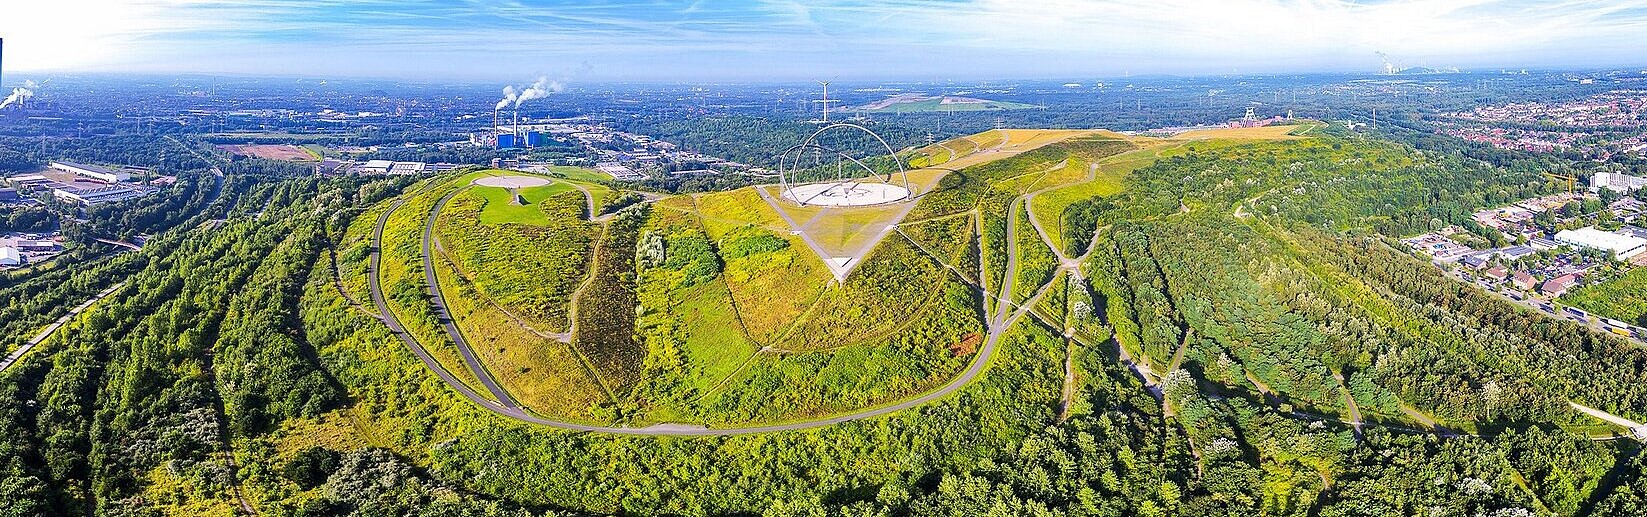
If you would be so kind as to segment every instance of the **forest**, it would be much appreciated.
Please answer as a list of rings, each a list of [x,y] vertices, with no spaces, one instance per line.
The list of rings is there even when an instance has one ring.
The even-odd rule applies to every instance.
[[[0,515],[336,515],[1020,515],[1083,516],[1642,515],[1647,509],[1640,445],[1623,430],[1573,410],[1573,402],[1640,421],[1647,418],[1647,350],[1514,306],[1450,280],[1394,245],[1391,237],[1460,221],[1479,206],[1555,189],[1528,166],[1495,166],[1457,149],[1426,148],[1329,129],[1315,137],[1267,141],[1209,140],[1177,146],[1119,179],[1119,190],[1075,202],[1064,211],[1066,251],[1097,243],[1080,269],[1060,270],[1028,226],[1021,177],[1076,159],[1100,163],[1126,149],[1098,139],[1026,154],[949,176],[851,282],[823,290],[814,303],[845,305],[846,294],[867,299],[871,329],[912,320],[910,331],[878,339],[873,362],[797,360],[747,374],[750,389],[697,399],[711,385],[678,368],[682,356],[701,352],[705,328],[679,310],[726,301],[789,309],[757,290],[760,274],[809,275],[808,269],[771,269],[805,257],[785,235],[723,215],[737,211],[736,196],[628,200],[602,230],[575,229],[591,250],[589,285],[572,314],[583,350],[627,373],[637,403],[617,411],[702,411],[724,420],[771,418],[772,398],[823,411],[877,389],[918,389],[959,369],[986,303],[970,285],[1000,285],[1007,239],[1021,254],[1020,282],[1058,286],[1004,335],[985,373],[953,395],[894,414],[804,430],[721,437],[664,438],[563,431],[509,420],[463,399],[417,359],[361,300],[365,234],[392,199],[406,200],[388,221],[384,275],[397,308],[426,305],[414,249],[419,225],[456,175],[425,179],[315,178],[230,169],[218,189],[207,172],[125,223],[155,233],[140,253],[115,254],[89,246],[65,258],[80,266],[0,279],[0,312],[10,334],[39,327],[60,307],[122,281],[127,283],[0,377]],[[761,391],[799,375],[838,381],[840,364],[873,365],[910,386],[866,387],[831,381],[816,391]],[[823,348],[845,336],[837,320],[821,319],[782,346]],[[434,315],[406,309],[401,317],[419,338],[436,335]],[[751,320],[739,339],[764,339],[783,325]],[[923,370],[891,370],[904,357],[927,359]],[[992,211],[977,225],[961,215],[975,208]],[[106,233],[120,226],[92,219],[84,228]],[[452,208],[463,219],[475,216],[470,202]]]

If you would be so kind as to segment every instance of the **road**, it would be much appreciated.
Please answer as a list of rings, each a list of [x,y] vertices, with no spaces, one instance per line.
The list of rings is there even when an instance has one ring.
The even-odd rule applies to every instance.
[[[36,346],[45,341],[64,325],[97,302],[105,298],[124,286],[126,282],[122,281],[106,289],[72,309],[67,313],[46,327],[23,345],[0,361],[0,372],[4,372]]]
[[[1336,380],[1340,388],[1344,389],[1346,404],[1354,435],[1358,438],[1362,438],[1364,422],[1357,403],[1345,383],[1345,379],[1340,371],[1333,370],[1332,375]]]
[[[102,238],[94,238],[95,241],[122,247],[126,248],[132,251],[141,251],[141,247],[135,244],[123,241],[118,241]]]
[[[937,389],[915,398],[833,417],[774,425],[742,426],[735,428],[708,428],[704,426],[666,423],[638,428],[626,426],[588,425],[532,415],[515,404],[484,372],[466,340],[453,324],[433,273],[433,264],[428,245],[434,224],[424,224],[423,264],[437,313],[445,323],[446,332],[464,353],[464,363],[473,369],[500,402],[487,400],[444,368],[405,328],[389,307],[379,278],[383,231],[390,217],[406,200],[398,198],[378,219],[372,233],[372,252],[367,273],[367,285],[371,290],[372,300],[389,331],[412,349],[413,355],[462,397],[500,417],[573,431],[591,431],[621,435],[662,436],[723,436],[803,430],[887,415],[930,403],[952,394],[978,379],[993,358],[1001,338],[1045,294],[1051,283],[1044,285],[1014,312],[1012,303],[1000,303],[988,322],[988,333],[971,362],[962,373]],[[1001,290],[1009,301],[1018,263],[1015,254],[1010,254]],[[427,217],[430,223],[452,194],[446,194]],[[1016,210],[1008,218],[1008,235],[1014,235]],[[1016,252],[1016,238],[1007,241],[1011,252]],[[895,227],[889,227],[882,234],[891,234]]]
[[[424,226],[422,238],[423,269],[437,319],[441,322],[447,334],[453,337],[455,345],[467,366],[500,404],[513,408],[518,407],[506,390],[501,387],[479,359],[456,325],[455,321],[450,314],[441,289],[433,263],[431,246],[433,229],[439,212],[452,198],[467,189],[461,188],[448,193],[437,201],[430,213]]]
[[[1613,332],[1612,328],[1603,324],[1592,314],[1590,318],[1582,318],[1572,313],[1558,308],[1550,301],[1544,301],[1528,292],[1522,299],[1517,299],[1511,296],[1506,292],[1481,283],[1481,279],[1477,278],[1473,281],[1464,278],[1465,271],[1461,268],[1453,271],[1444,271],[1445,275],[1455,280],[1478,288],[1503,299],[1531,310],[1544,313],[1551,318],[1564,319],[1584,326],[1603,334],[1619,338],[1637,346],[1647,347],[1647,342],[1634,336],[1624,336]]]
[[[660,424],[643,428],[591,425],[549,419],[529,413],[511,402],[506,395],[498,399],[503,403],[488,400],[469,387],[441,365],[404,327],[388,306],[380,282],[382,235],[389,217],[404,204],[404,198],[393,202],[379,218],[373,230],[373,245],[369,261],[368,282],[372,299],[386,326],[437,376],[460,395],[477,406],[503,417],[523,422],[567,430],[645,436],[729,436],[810,429],[887,415],[927,404],[950,395],[975,381],[988,366],[996,351],[1001,337],[1047,290],[1044,285],[1030,301],[1016,311],[1010,311],[1010,304],[1002,304],[992,319],[984,342],[965,371],[944,385],[923,395],[896,403],[826,418],[780,424],[746,427],[710,428],[696,425]],[[460,351],[470,347],[446,317],[446,330],[459,344]],[[437,314],[448,315],[443,299],[436,296]],[[432,271],[429,249],[424,248],[425,273]],[[1016,276],[1016,260],[1009,260],[1008,280]],[[436,208],[430,215],[425,234],[431,231]],[[1011,281],[1007,280],[1002,287],[1010,293]],[[439,285],[430,276],[430,286]],[[488,391],[494,386],[488,383]]]
[[[1627,428],[1633,437],[1639,440],[1647,440],[1647,426],[1604,411],[1579,404],[1575,402],[1569,401],[1570,406],[1579,411],[1591,416],[1615,425]]]

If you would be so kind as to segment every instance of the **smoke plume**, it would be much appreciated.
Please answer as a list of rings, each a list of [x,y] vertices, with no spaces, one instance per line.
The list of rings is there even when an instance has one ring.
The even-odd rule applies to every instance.
[[[518,96],[516,89],[511,85],[503,87],[504,97],[495,105],[495,110],[501,110],[507,108],[512,104],[516,104]]]
[[[557,93],[563,91],[564,87],[561,83],[549,80],[545,77],[539,77],[533,85],[520,92],[514,103],[516,108],[527,101],[546,97],[552,93]]]
[[[18,87],[13,90],[10,95],[0,102],[0,109],[3,109],[15,103],[27,100],[33,96],[33,91],[22,87]],[[32,81],[26,84],[33,85]]]

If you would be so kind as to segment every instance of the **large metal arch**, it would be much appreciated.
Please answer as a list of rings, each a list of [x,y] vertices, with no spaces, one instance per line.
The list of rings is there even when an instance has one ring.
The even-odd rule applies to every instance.
[[[861,168],[878,177],[881,175],[859,159],[834,148],[828,147],[817,143],[818,137],[829,131],[837,129],[854,129],[869,135],[882,145],[897,167],[897,175],[903,180],[903,187],[913,195],[915,194],[907,176],[907,170],[898,154],[883,137],[864,126],[852,123],[832,123],[816,130],[800,143],[785,150],[779,157],[780,190],[787,192],[790,188],[790,176],[798,172],[802,152],[808,149],[816,149],[832,152],[853,162]],[[888,173],[884,181],[891,183],[893,173]],[[791,164],[791,154],[794,159]]]

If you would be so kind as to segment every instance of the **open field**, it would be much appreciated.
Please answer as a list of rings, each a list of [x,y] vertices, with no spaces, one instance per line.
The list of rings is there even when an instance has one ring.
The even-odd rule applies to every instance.
[[[224,144],[216,146],[221,150],[243,156],[250,156],[274,160],[297,161],[318,161],[319,156],[308,148],[287,144]]]
[[[1221,128],[1192,130],[1174,135],[1169,139],[1180,140],[1235,139],[1242,140],[1287,140],[1301,138],[1306,138],[1295,134],[1308,127],[1312,124],[1298,124],[1296,125],[1278,125],[1247,128]]]
[[[484,205],[479,214],[480,223],[492,225],[512,223],[535,226],[545,226],[550,224],[549,217],[539,205],[545,200],[558,194],[575,191],[574,187],[562,182],[558,182],[548,185],[523,188],[516,190],[525,203],[517,204],[509,189],[494,187],[475,187],[471,191],[483,199]]]
[[[594,183],[606,182],[612,180],[611,176],[598,170],[586,167],[566,166],[549,166],[549,175],[570,180]]]
[[[713,239],[735,228],[751,224],[757,225],[777,232],[788,232],[789,228],[780,216],[750,187],[727,192],[718,192],[692,195],[695,200],[695,211],[700,216],[703,227]]]

